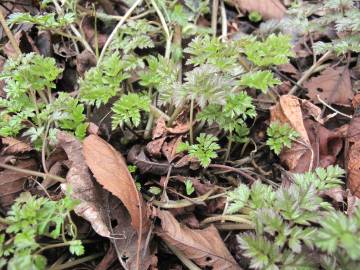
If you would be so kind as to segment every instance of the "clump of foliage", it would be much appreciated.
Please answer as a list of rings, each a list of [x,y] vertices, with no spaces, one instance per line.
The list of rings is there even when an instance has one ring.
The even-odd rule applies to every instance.
[[[27,192],[21,194],[16,200],[9,211],[5,220],[6,228],[5,232],[0,234],[0,265],[3,266],[7,264],[9,269],[34,269],[41,270],[46,268],[47,261],[45,256],[41,255],[42,252],[51,248],[62,247],[69,247],[70,253],[79,256],[84,254],[84,248],[80,240],[76,240],[77,229],[71,219],[70,214],[78,202],[67,196],[59,201],[52,201],[43,197],[38,198]],[[40,241],[44,238],[51,238],[58,241],[56,244],[45,244]],[[67,240],[65,236],[70,236],[72,240]]]
[[[212,159],[216,158],[217,156],[216,150],[220,150],[220,146],[217,143],[218,139],[214,136],[209,134],[202,133],[196,139],[197,143],[195,144],[190,145],[188,142],[182,143],[178,146],[177,151],[180,152],[187,151],[191,157],[193,157],[197,159],[200,163],[203,168],[208,167],[210,164]]]
[[[246,185],[242,184],[233,191],[228,193],[229,208],[227,213],[244,213],[253,224],[255,232],[238,234],[239,247],[243,250],[243,256],[250,258],[250,268],[255,269],[320,269],[350,269],[360,262],[360,254],[355,239],[360,233],[360,207],[356,208],[353,216],[349,217],[333,208],[331,204],[320,197],[320,191],[341,186],[342,182],[340,178],[346,172],[338,166],[331,166],[325,169],[319,168],[314,172],[302,175],[298,174],[294,176],[294,182],[287,187],[282,186],[275,191],[271,186],[256,182],[250,188]],[[318,257],[311,256],[315,251]]]
[[[0,99],[0,105],[3,109],[0,114],[0,135],[5,137],[10,136],[15,136],[21,133],[25,136],[29,136],[35,147],[39,148],[47,132],[54,138],[57,130],[60,129],[70,131],[80,138],[84,138],[87,125],[85,122],[84,105],[79,103],[78,99],[72,97],[66,93],[58,93],[58,99],[52,95],[52,89],[55,88],[55,81],[62,71],[61,69],[56,66],[55,59],[45,57],[32,53],[29,54],[23,55],[16,59],[7,61],[1,74],[1,79],[5,80],[6,84],[4,89],[7,95],[7,99]]]
[[[270,148],[272,150],[277,154],[281,154],[280,153],[284,147],[291,148],[292,141],[296,139],[299,135],[297,132],[286,123],[284,124],[280,124],[282,123],[276,121],[271,123],[267,130],[267,136],[269,137],[266,143]]]
[[[360,52],[360,40],[359,36],[360,30],[360,12],[358,8],[356,8],[356,1],[350,0],[326,0],[319,4],[313,4],[306,2],[294,4],[292,8],[288,11],[292,18],[290,22],[293,27],[295,22],[297,27],[302,28],[304,32],[325,32],[334,31],[339,38],[333,38],[328,42],[318,41],[313,46],[315,53],[322,54],[328,51],[333,52],[339,55],[351,51]],[[316,17],[311,20],[307,18],[316,13],[321,13],[321,17]]]
[[[145,95],[141,95],[134,93],[129,93],[131,94],[124,95],[118,100],[114,104],[112,107],[113,114],[112,119],[113,128],[115,129],[118,125],[125,123],[130,126],[135,126],[135,127],[139,126],[141,118],[140,112],[143,111],[149,112],[150,104],[150,98]]]

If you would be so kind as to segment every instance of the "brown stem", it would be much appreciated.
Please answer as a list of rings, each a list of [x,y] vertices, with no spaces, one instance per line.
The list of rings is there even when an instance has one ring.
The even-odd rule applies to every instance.
[[[16,57],[19,57],[22,53],[18,44],[14,36],[10,30],[8,26],[5,18],[0,8],[0,22],[11,44],[15,51],[16,55]]]

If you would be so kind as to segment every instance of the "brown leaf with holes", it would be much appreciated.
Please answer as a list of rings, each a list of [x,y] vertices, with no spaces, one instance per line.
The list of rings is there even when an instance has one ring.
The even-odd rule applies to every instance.
[[[2,138],[2,144],[7,146],[2,150],[2,154],[16,154],[28,152],[33,150],[33,149],[30,145],[26,143],[11,137],[4,137],[6,138]]]
[[[58,132],[57,136],[58,142],[58,146],[62,148],[66,153],[70,162],[70,168],[66,177],[67,183],[62,185],[62,189],[66,190],[69,184],[72,190],[72,197],[81,201],[74,209],[75,213],[90,222],[94,230],[100,235],[104,237],[109,237],[111,234],[106,223],[106,216],[102,209],[103,202],[102,199],[102,192],[97,185],[96,186],[91,177],[90,172],[85,162],[83,151],[83,147],[80,141],[79,141],[71,134],[64,132]]]
[[[161,228],[158,228],[157,233],[164,241],[166,243],[173,246],[179,250],[189,259],[194,261],[199,266],[204,268],[207,267],[218,270],[240,270],[241,268],[236,262],[226,247],[216,228],[212,225],[205,229],[199,230],[189,228],[180,224],[169,211],[157,211],[157,215],[161,221]]]
[[[105,141],[96,135],[90,135],[83,141],[83,151],[86,163],[94,175],[97,181],[107,190],[120,199],[127,209],[131,217],[133,227],[138,231],[142,230],[147,231],[149,224],[149,222],[145,205],[136,187],[135,182],[128,169],[125,161],[121,154]]]
[[[227,0],[226,2],[238,7],[243,11],[245,12],[249,12],[256,11],[260,13],[264,19],[280,19],[284,17],[286,10],[286,9],[283,5],[280,0],[264,0],[260,1],[252,0]]]
[[[318,96],[324,101],[329,104],[335,104],[339,105],[350,106],[354,95],[352,88],[349,69],[345,66],[334,68],[330,67],[326,69],[317,76],[308,81],[309,82],[304,83],[304,87],[308,89],[308,95],[311,100],[315,103],[320,103]]]

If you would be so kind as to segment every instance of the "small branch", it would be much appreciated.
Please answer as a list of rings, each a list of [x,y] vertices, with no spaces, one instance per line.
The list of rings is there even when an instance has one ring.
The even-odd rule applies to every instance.
[[[193,124],[195,123],[193,123],[194,107],[194,98],[191,99],[190,110],[190,131],[189,129],[190,140],[191,146],[194,142],[193,129]]]
[[[71,261],[69,261],[63,264],[52,267],[48,270],[61,270],[71,268],[75,266],[86,262],[91,261],[97,258],[104,256],[104,253],[98,253],[78,259]]]
[[[289,92],[288,94],[290,95],[294,95],[300,86],[316,71],[319,66],[331,57],[332,53],[331,51],[328,51],[315,63],[305,72],[304,72],[302,76]]]
[[[202,226],[206,224],[215,222],[220,221],[230,221],[238,223],[246,224],[250,226],[254,226],[253,222],[248,219],[249,217],[245,215],[218,215],[216,216],[208,217],[200,222],[200,226]]]
[[[253,183],[257,180],[243,171],[237,168],[231,167],[226,165],[216,164],[211,164],[210,163],[209,168],[214,168],[226,170],[234,172],[239,174],[245,178],[251,181],[251,183]]]
[[[162,111],[153,105],[150,105],[150,113],[153,114],[155,118],[158,118],[163,117],[165,121],[169,121],[170,117]]]
[[[142,0],[137,0],[129,9],[124,15],[114,29],[107,40],[102,50],[98,61],[97,66],[101,63],[105,55],[107,49],[111,43],[118,31],[121,27],[131,15],[132,13],[136,8],[139,5],[144,1]]]
[[[347,118],[352,119],[352,116],[348,115],[337,110],[328,104],[323,100],[321,99],[319,95],[317,95],[317,99],[325,106],[336,113],[337,114],[341,115]]]
[[[16,57],[19,57],[22,53],[16,40],[14,36],[9,28],[5,18],[0,8],[0,22],[14,50],[16,54]]]
[[[50,178],[62,183],[66,182],[66,179],[63,178],[55,175],[42,173],[40,172],[20,168],[2,163],[0,163],[0,167],[6,169],[30,175],[45,178]]]

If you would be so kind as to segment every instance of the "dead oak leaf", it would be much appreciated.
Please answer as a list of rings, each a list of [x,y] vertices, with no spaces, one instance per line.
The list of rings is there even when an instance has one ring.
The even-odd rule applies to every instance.
[[[259,1],[249,0],[227,0],[229,3],[240,8],[243,11],[247,12],[251,12],[255,11],[260,13],[264,19],[280,19],[284,17],[286,10],[286,9],[283,5],[279,0],[263,0]]]
[[[174,246],[184,254],[188,258],[192,260],[201,267],[212,267],[212,269],[223,270],[239,270],[241,269],[229,252],[219,234],[216,228],[212,225],[205,229],[199,230],[195,229],[191,229],[185,226],[182,226],[173,216],[169,211],[157,211],[157,215],[161,220],[161,228],[157,229],[157,234],[168,244]]]
[[[324,101],[329,104],[333,104],[349,106],[354,96],[352,88],[349,69],[345,66],[334,68],[330,67],[326,69],[318,76],[313,78],[304,84],[304,87],[308,89],[308,95],[311,100],[315,103],[320,103],[318,96]]]
[[[349,151],[348,160],[348,182],[347,184],[352,194],[359,198],[360,198],[360,141],[356,141],[351,147]]]
[[[148,226],[149,224],[144,203],[137,189],[134,181],[128,169],[125,161],[121,154],[105,141],[96,135],[90,135],[83,141],[83,151],[86,163],[94,175],[97,181],[107,190],[120,199],[127,209],[131,217],[133,227],[139,232],[142,230],[143,232],[148,230]]]

